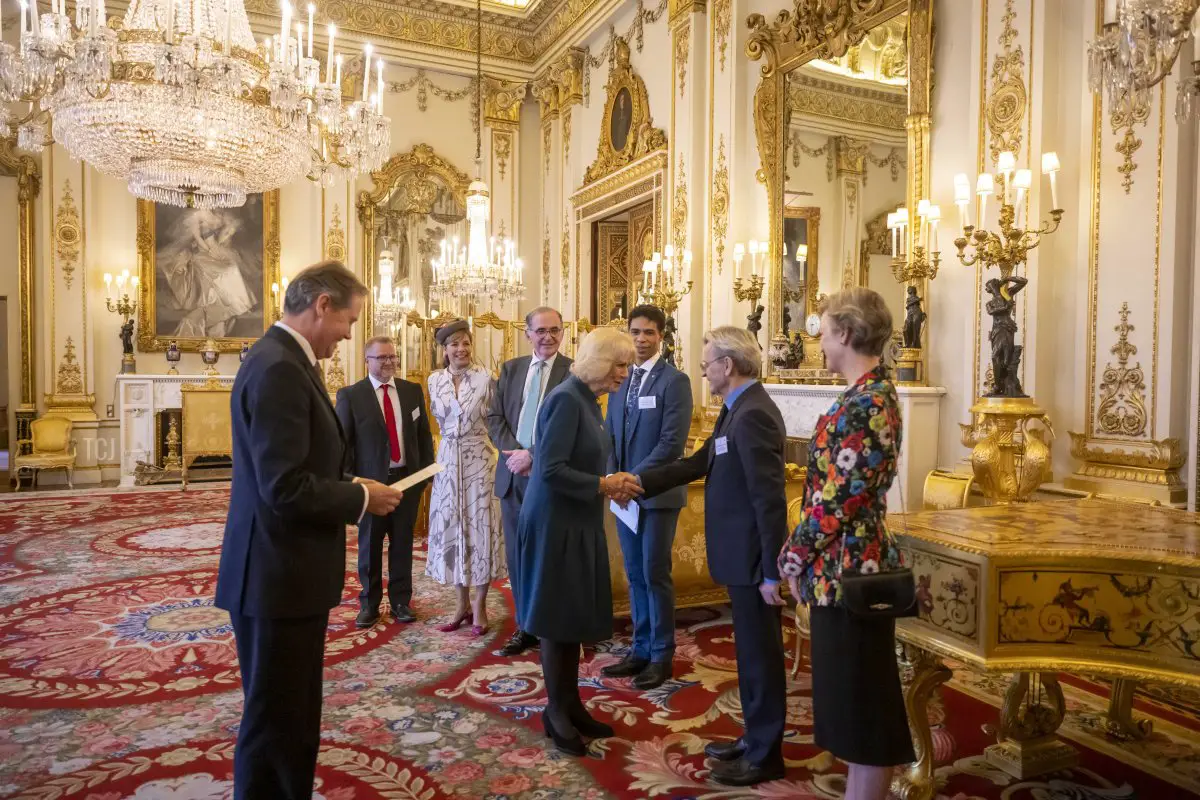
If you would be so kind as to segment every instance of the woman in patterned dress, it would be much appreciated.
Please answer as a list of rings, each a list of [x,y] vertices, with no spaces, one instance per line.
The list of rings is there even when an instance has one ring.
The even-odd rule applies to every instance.
[[[455,631],[465,622],[473,622],[472,635],[482,636],[488,628],[486,601],[489,584],[505,574],[502,546],[500,513],[492,492],[496,462],[488,436],[485,416],[491,400],[492,382],[487,370],[473,362],[473,338],[467,321],[457,320],[437,330],[435,338],[445,351],[445,368],[432,373],[428,379],[430,407],[441,433],[436,460],[446,468],[434,477],[431,492],[426,574],[443,585],[457,586],[457,602],[453,620],[439,629],[445,632]]]
[[[828,297],[822,309],[821,342],[828,369],[844,376],[850,385],[813,428],[801,520],[780,553],[779,566],[797,600],[811,607],[812,689],[815,744],[848,763],[847,800],[882,800],[887,796],[894,766],[915,761],[896,660],[894,619],[855,617],[842,604],[841,580],[844,572],[874,573],[900,568],[900,553],[887,534],[885,519],[887,509],[886,494],[896,475],[902,428],[896,390],[880,360],[892,332],[892,316],[878,293],[860,286]]]

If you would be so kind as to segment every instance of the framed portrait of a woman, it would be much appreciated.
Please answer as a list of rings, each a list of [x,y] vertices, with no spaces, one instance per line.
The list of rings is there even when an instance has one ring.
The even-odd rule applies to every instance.
[[[198,351],[207,339],[213,339],[221,352],[238,352],[244,343],[253,343],[274,320],[280,298],[272,289],[279,281],[279,250],[278,191],[266,193],[249,195],[244,205],[235,208],[187,209],[138,200],[138,253],[141,290],[138,339],[139,351],[165,351],[172,340],[184,351]]]

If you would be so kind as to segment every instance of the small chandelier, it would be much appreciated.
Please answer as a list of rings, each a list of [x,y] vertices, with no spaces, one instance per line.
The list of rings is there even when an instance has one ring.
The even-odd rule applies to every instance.
[[[1113,108],[1125,104],[1141,105],[1147,102],[1149,89],[1161,82],[1172,70],[1184,43],[1189,37],[1200,38],[1200,0],[1106,0],[1102,35],[1089,45],[1089,85],[1093,92],[1107,91]],[[1175,116],[1180,123],[1200,115],[1200,56],[1193,63],[1193,75],[1181,78]]]
[[[415,301],[411,298],[408,286],[402,288],[394,284],[395,268],[394,257],[390,250],[382,250],[377,267],[379,282],[375,289],[375,295],[373,304],[375,325],[392,329],[410,312],[415,308]]]
[[[340,56],[334,57],[334,28],[330,26],[324,78],[313,50],[313,5],[308,5],[308,26],[291,27],[291,9],[284,0],[281,33],[276,42],[255,43],[242,0],[133,0],[116,29],[107,25],[105,0],[78,0],[73,17],[67,15],[66,0],[49,0],[50,12],[42,13],[36,0],[21,0],[19,47],[0,42],[0,126],[16,128],[19,148],[36,153],[55,140],[105,175],[123,180],[136,197],[183,207],[211,208],[241,206],[247,194],[277,189],[303,175],[318,181],[378,168],[390,148],[390,122],[382,113],[382,62],[377,62],[377,96],[369,97],[370,47],[364,57],[363,98],[346,105],[342,102]],[[14,117],[3,103],[27,103],[29,111]]]
[[[463,297],[475,305],[487,300],[507,301],[519,299],[524,293],[522,260],[516,256],[515,242],[507,238],[498,242],[494,236],[489,236],[490,192],[486,183],[481,180],[482,152],[481,94],[482,86],[481,53],[482,42],[481,1],[477,0],[477,68],[472,105],[472,112],[476,120],[476,179],[469,185],[466,198],[467,243],[462,247],[457,237],[440,242],[440,257],[432,261],[433,280],[431,290],[445,303],[449,298]]]

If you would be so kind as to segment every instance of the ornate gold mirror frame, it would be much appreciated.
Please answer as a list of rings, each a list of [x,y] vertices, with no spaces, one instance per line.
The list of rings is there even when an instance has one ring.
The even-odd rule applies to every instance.
[[[770,216],[770,249],[767,288],[767,329],[782,338],[782,294],[778,289],[781,285],[784,203],[784,144],[787,133],[786,106],[787,74],[816,58],[838,58],[864,39],[870,30],[907,10],[909,22],[908,62],[907,169],[906,204],[910,209],[928,192],[932,68],[933,0],[793,0],[793,9],[781,11],[770,24],[761,14],[751,14],[746,21],[751,32],[745,50],[751,60],[765,60],[755,95],[754,121],[761,166],[756,178],[766,186]],[[768,359],[768,375],[776,371]]]
[[[393,155],[378,171],[371,173],[374,188],[360,192],[357,204],[358,215],[361,225],[361,248],[364,282],[372,291],[368,294],[364,308],[363,321],[358,325],[360,350],[374,328],[374,290],[377,280],[377,258],[376,243],[378,222],[386,211],[386,203],[401,186],[407,189],[409,197],[428,202],[429,208],[415,208],[411,210],[428,212],[437,196],[437,184],[444,186],[452,193],[459,208],[465,209],[466,193],[470,183],[468,176],[426,144],[416,144],[410,152]]]
[[[20,325],[20,368],[21,384],[19,404],[15,411],[16,429],[12,441],[31,438],[29,424],[36,416],[34,376],[34,326],[33,321],[34,287],[35,205],[40,189],[40,167],[38,161],[16,150],[16,137],[0,138],[0,176],[14,177],[17,181],[18,199],[17,233],[18,255],[18,282]]]

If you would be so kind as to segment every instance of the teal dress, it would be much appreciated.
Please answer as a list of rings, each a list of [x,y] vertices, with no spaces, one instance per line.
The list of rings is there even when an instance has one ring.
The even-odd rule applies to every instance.
[[[599,493],[599,478],[604,475],[611,444],[595,394],[577,377],[572,376],[546,395],[537,418],[532,473],[522,506],[517,532],[517,564],[510,565],[510,575],[518,589],[518,627],[540,638],[562,642],[594,642],[611,638],[613,621],[611,586],[604,522],[605,497]]]

